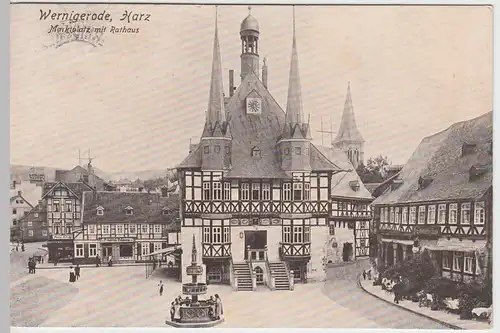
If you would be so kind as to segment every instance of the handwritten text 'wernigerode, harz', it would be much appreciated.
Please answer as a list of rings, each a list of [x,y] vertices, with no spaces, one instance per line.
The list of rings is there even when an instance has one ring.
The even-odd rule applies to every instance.
[[[56,12],[40,10],[40,21],[50,21],[67,22],[70,24],[81,23],[85,24],[85,22],[91,23],[109,23],[113,22],[113,16],[105,10],[101,12],[86,13],[70,12]],[[48,33],[77,33],[84,32],[91,33],[96,32],[103,33],[107,31],[113,33],[139,33],[139,28],[137,27],[133,28],[125,26],[116,26],[112,25],[108,27],[104,26],[98,27],[81,26],[77,27],[73,26],[59,26],[58,23],[50,26]],[[151,22],[151,15],[147,13],[136,13],[132,11],[126,10],[120,15],[119,21],[126,23],[147,22]]]

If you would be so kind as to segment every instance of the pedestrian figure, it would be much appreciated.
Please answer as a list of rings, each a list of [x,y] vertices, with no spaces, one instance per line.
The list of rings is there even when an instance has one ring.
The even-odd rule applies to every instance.
[[[112,256],[109,256],[108,261],[108,266],[111,267],[112,265]]]
[[[73,267],[74,266],[70,266],[70,271],[69,282],[75,282],[76,278],[75,277],[75,271]]]
[[[34,259],[32,262],[32,273],[35,274],[36,272],[36,262]]]
[[[18,245],[16,245],[16,252],[20,251],[19,250]]]
[[[372,269],[368,270],[367,274],[368,276],[368,280],[371,280],[371,270]]]
[[[174,321],[178,322],[179,320],[180,322],[180,304],[178,300],[176,300],[174,306]]]
[[[218,294],[215,294],[215,300],[216,304],[215,309],[215,316],[217,320],[220,319],[223,314],[223,309],[221,300]]]
[[[96,267],[99,267],[100,265],[100,258],[98,254],[97,253],[96,260]]]
[[[21,246],[22,253],[23,252],[25,252],[24,242]]]
[[[366,270],[363,270],[362,276],[363,274],[363,279],[366,280]]]
[[[77,281],[80,277],[80,268],[78,263],[75,268],[75,275]]]
[[[170,313],[172,323],[174,320],[175,308],[175,304],[173,301],[171,304]]]
[[[163,285],[162,281],[160,279],[160,283],[158,284],[159,290],[159,295],[162,296],[164,286]]]
[[[398,281],[393,287],[394,299],[394,303],[399,304],[401,290],[402,286],[401,282]]]
[[[28,266],[29,270],[29,274],[32,274],[33,267],[32,263],[32,259],[30,258],[29,257]]]

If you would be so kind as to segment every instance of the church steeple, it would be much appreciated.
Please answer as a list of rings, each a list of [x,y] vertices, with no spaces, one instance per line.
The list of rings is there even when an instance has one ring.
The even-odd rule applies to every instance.
[[[347,155],[354,167],[356,168],[363,162],[364,156],[364,143],[365,141],[357,127],[354,112],[351,93],[350,83],[349,81],[348,85],[345,103],[340,126],[336,137],[332,143],[333,147],[343,150]]]
[[[215,31],[213,49],[213,58],[211,78],[209,98],[206,120],[207,123],[211,124],[212,129],[218,123],[220,124],[225,122],[226,118],[223,88],[222,74],[222,70],[219,41],[218,37],[217,14],[217,8],[216,10]]]
[[[222,70],[217,22],[217,8],[216,11],[215,31],[213,49],[213,58],[209,98],[205,124],[200,143],[202,151],[202,170],[222,170],[230,168],[232,139],[230,127],[227,121],[224,96],[223,91]]]
[[[301,87],[300,80],[298,60],[297,46],[295,30],[295,7],[293,7],[293,31],[292,54],[290,66],[290,73],[285,121],[281,136],[278,142],[281,154],[281,168],[286,172],[303,171],[311,171],[310,157],[311,145],[311,140],[309,124],[304,122]]]
[[[287,103],[286,110],[286,117],[285,122],[291,124],[303,124],[304,122],[301,88],[299,70],[296,38],[295,29],[295,6],[293,9],[293,35],[292,54],[290,68],[289,82]]]

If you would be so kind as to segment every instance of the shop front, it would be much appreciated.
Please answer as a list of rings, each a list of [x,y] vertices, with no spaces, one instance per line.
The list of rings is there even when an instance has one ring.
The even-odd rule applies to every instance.
[[[73,262],[74,258],[74,243],[73,239],[55,239],[53,236],[47,243],[47,247],[49,255],[48,262],[51,263],[58,262],[62,263],[67,262]]]
[[[115,263],[134,260],[134,250],[135,238],[108,238],[101,240],[101,253],[102,261],[106,263],[108,262],[111,256],[113,262]]]

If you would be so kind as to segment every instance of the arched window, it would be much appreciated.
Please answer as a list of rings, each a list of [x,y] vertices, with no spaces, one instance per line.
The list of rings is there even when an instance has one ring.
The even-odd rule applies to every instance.
[[[260,159],[261,155],[261,152],[259,148],[259,147],[256,146],[252,148],[251,155],[253,157],[259,157]]]
[[[254,271],[256,276],[256,282],[258,283],[262,283],[264,282],[263,275],[263,269],[259,266],[257,267],[256,267]]]

